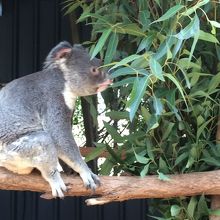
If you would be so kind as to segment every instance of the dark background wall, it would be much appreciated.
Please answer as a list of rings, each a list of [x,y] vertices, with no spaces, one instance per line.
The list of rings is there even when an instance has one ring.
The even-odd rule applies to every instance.
[[[0,16],[0,83],[5,83],[22,76],[40,70],[43,62],[50,49],[60,41],[65,40],[72,42],[77,40],[82,41],[89,37],[89,29],[84,26],[76,26],[70,23],[70,18],[67,16],[63,16],[64,12],[62,11],[63,5],[62,0],[0,0],[2,4],[2,16]],[[5,191],[0,191],[0,220],[82,220],[86,219],[95,220],[141,220],[146,219],[147,206],[145,200],[139,200],[122,203],[114,203],[100,207],[86,207],[84,202],[85,198],[65,198],[63,201],[58,199],[49,201],[40,198],[40,193]]]
[[[57,0],[20,0],[6,1],[6,0],[2,2],[2,12],[3,14],[0,18],[0,69],[1,67],[0,81],[9,81],[17,77],[19,77],[35,71],[39,70],[45,57],[49,51],[55,44],[61,40],[66,40],[71,41],[71,34],[69,21],[69,17],[65,16],[62,16],[62,10],[63,4]]]

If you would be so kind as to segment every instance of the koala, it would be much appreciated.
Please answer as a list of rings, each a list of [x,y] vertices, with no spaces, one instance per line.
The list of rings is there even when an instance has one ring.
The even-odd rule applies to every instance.
[[[62,179],[60,173],[63,170],[58,160],[60,159],[79,174],[86,188],[94,190],[100,185],[100,181],[97,175],[92,172],[82,158],[78,147],[72,135],[71,120],[74,109],[74,105],[78,96],[88,96],[105,90],[111,82],[106,72],[100,70],[100,60],[96,58],[91,60],[87,50],[80,45],[71,46],[68,42],[62,42],[52,49],[45,61],[43,70],[14,80],[3,87],[0,91],[0,166],[19,174],[29,174],[35,167],[39,170],[44,178],[50,185],[53,197],[64,197],[67,188]]]

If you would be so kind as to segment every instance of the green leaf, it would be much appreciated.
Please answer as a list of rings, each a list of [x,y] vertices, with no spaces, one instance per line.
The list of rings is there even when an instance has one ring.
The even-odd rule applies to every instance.
[[[209,215],[211,215],[220,216],[220,209],[215,209],[217,210],[209,210]]]
[[[137,70],[139,69],[142,70],[142,67],[145,71],[146,72],[148,71],[145,69],[148,65],[146,61],[146,58],[143,56],[139,58],[134,60],[135,61],[132,61],[130,65],[132,69],[133,68]]]
[[[138,162],[142,164],[147,164],[149,162],[149,158],[147,158],[143,156],[138,154],[134,151],[135,157]]]
[[[149,170],[149,164],[150,166],[149,162],[148,164],[144,166],[144,167],[140,173],[140,175],[141,177],[145,177]]]
[[[220,46],[216,45],[214,46],[216,46],[216,50],[218,61],[220,61]]]
[[[191,197],[190,201],[187,208],[187,212],[190,217],[193,218],[197,204],[197,200],[196,197]]]
[[[181,71],[185,79],[187,88],[190,89],[191,87],[190,81],[189,80],[188,75],[184,70],[180,68]]]
[[[138,25],[134,23],[128,24],[122,24],[118,23],[117,25],[113,26],[113,30],[118,33],[124,34],[128,34],[133,35],[139,37],[146,37],[145,33],[143,31]]]
[[[138,0],[139,10],[141,10],[139,11],[144,10],[148,8],[147,2],[144,0]]]
[[[148,50],[152,44],[152,43],[155,38],[155,36],[153,35],[151,35],[145,38],[143,38],[143,39],[140,43],[138,47],[137,52],[138,53],[145,49],[146,50]]]
[[[159,175],[158,178],[159,180],[164,181],[170,181],[170,178],[166,175],[161,172],[157,171],[158,175]]]
[[[181,40],[185,40],[191,38],[192,36],[193,38],[195,34],[199,32],[200,28],[200,24],[199,19],[197,15],[194,16],[194,17],[188,25],[177,34],[173,36],[175,36],[175,37]]]
[[[87,7],[81,15],[77,21],[77,22],[81,22],[86,19],[90,17],[93,18],[94,18],[101,21],[102,23],[107,24],[110,28],[111,24],[107,21],[109,20],[106,20],[104,16],[102,16],[97,13],[91,13],[89,12],[93,9],[91,7]],[[92,7],[92,4],[91,5]]]
[[[201,40],[214,43],[219,43],[218,39],[213,35],[207,32],[205,32],[202,30],[200,30],[199,33],[199,40]]]
[[[104,64],[108,64],[109,63],[113,60],[114,56],[115,55],[119,40],[118,35],[114,32],[113,32],[109,39],[108,45],[107,48],[105,57]]]
[[[175,123],[170,122],[168,123],[167,123],[163,134],[162,137],[162,139],[163,141],[167,139],[167,138],[170,134],[172,131],[175,124]]]
[[[144,11],[140,11],[139,14],[138,19],[142,26],[143,26],[143,30],[147,30],[146,29],[150,23],[150,19],[148,18],[150,18],[150,14],[148,10],[142,10]]]
[[[184,70],[185,69],[191,68],[195,69],[192,71],[196,72],[197,69],[197,72],[200,71],[201,67],[202,66],[194,62],[189,62],[188,58],[182,58],[178,60],[177,59],[178,66],[182,67],[180,68]]]
[[[146,88],[148,84],[148,78],[150,77],[141,77],[143,78],[137,77],[135,81],[130,95],[130,99],[127,103],[127,107],[131,108],[130,109],[129,115],[130,119],[130,121],[132,121],[138,108],[142,98],[146,90]]]
[[[216,21],[209,20],[210,24],[215,27],[218,28],[220,28],[220,23]]]
[[[199,214],[198,219],[202,219],[202,216],[208,216],[209,212],[209,211],[206,200],[204,195],[202,195],[202,197],[201,195],[198,203],[198,207],[197,210],[198,208],[198,212]]]
[[[213,119],[212,118],[210,119],[201,125],[198,129],[196,134],[197,140],[198,141],[202,133],[205,132],[206,133],[208,129],[207,126]]]
[[[182,15],[187,16],[188,16],[193,13],[195,13],[196,10],[202,6],[205,5],[211,1],[209,0],[200,0],[202,1],[197,1],[197,2],[193,7],[189,8],[184,12],[183,11]]]
[[[185,7],[182,5],[176,5],[171,8],[163,15],[158,19],[156,21],[152,22],[152,24],[158,22],[166,20],[172,17],[183,8]]]
[[[218,73],[212,77],[211,81],[209,83],[208,87],[208,91],[209,93],[216,89],[220,84],[220,72]]]
[[[182,117],[180,116],[179,111],[176,107],[175,104],[176,106],[178,102],[183,101],[180,99],[176,100],[174,100],[174,104],[172,101],[172,100],[169,99],[169,96],[166,96],[166,101],[170,110],[170,114],[171,113],[175,114],[175,116],[178,120],[180,122],[182,121]],[[172,96],[176,94],[176,90],[175,88],[175,92],[168,93],[171,95],[171,99],[172,97]],[[178,124],[180,123],[174,122]],[[176,97],[174,97],[175,99],[176,99]],[[168,113],[169,115],[169,112]]]
[[[176,158],[175,162],[175,166],[176,166],[186,159],[187,157],[188,159],[189,153],[190,152],[185,152],[183,153],[179,156]]]
[[[177,53],[180,51],[183,41],[182,39],[177,39],[177,41],[173,49],[172,53],[173,55],[172,60],[174,60],[174,57],[175,59]]]
[[[106,147],[104,144],[103,145],[99,145],[99,147],[96,147],[90,154],[85,157],[85,161],[87,162],[92,160],[98,157],[101,153],[105,151]]]
[[[195,71],[191,72],[191,73],[187,75],[191,78],[190,82],[191,86],[195,86],[198,81],[201,80],[202,77],[207,77],[207,79],[210,78],[210,74],[203,73],[199,72],[193,72]],[[195,93],[197,93],[196,91]],[[205,96],[207,96],[206,94]]]
[[[151,57],[149,61],[150,68],[152,72],[152,74],[162,81],[164,81],[163,73],[162,72],[162,68],[158,61],[152,57]]]
[[[111,68],[110,70],[114,69],[120,66],[124,66],[130,62],[132,62],[132,61],[141,57],[141,55],[134,54],[132,55],[131,55],[123,59]]]
[[[149,131],[154,129],[158,127],[159,125],[158,121],[158,117],[155,115],[151,115],[150,119],[147,121],[147,125],[148,127],[147,131],[149,132]]]
[[[137,72],[135,71],[136,70],[130,67],[122,67],[124,68],[120,68],[115,71],[111,73],[110,78],[112,79],[116,78],[120,76],[123,76],[137,74]]]
[[[103,175],[108,175],[106,176],[110,175],[113,168],[115,164],[110,160],[107,158],[104,163],[100,165],[101,171],[100,169],[100,174]]]
[[[150,140],[148,138],[146,141],[147,153],[148,157],[153,161],[154,161],[154,156],[155,158],[154,153],[153,151],[154,149]]]
[[[200,114],[197,118],[197,124],[198,126],[202,125],[205,121],[204,116],[203,118]]]
[[[120,156],[119,151],[116,152],[112,149],[113,148],[108,145],[106,145],[106,148],[108,152],[111,156],[111,160],[115,161],[115,163],[119,163],[123,164],[123,160],[121,158],[121,154]]]
[[[208,93],[201,90],[198,90],[196,91],[190,95],[191,97],[192,98],[205,97],[213,101],[214,102],[216,101],[210,97]],[[194,110],[195,112],[195,109]]]
[[[177,80],[175,77],[170,74],[164,74],[164,76],[168,78],[175,84],[181,95],[188,109],[188,106],[184,95],[184,91],[181,85]]]
[[[159,162],[159,167],[160,171],[164,173],[168,173],[169,171],[169,169],[166,162],[164,161],[162,157],[160,157]]]
[[[141,106],[141,114],[143,117],[146,123],[147,122],[150,120],[151,115],[148,110],[149,109],[147,109],[143,106]]]
[[[189,156],[189,158],[187,162],[186,167],[188,169],[194,164],[195,160],[192,156]]]
[[[136,78],[137,77],[130,77],[128,78],[127,78],[123,80],[115,82],[110,86],[112,88],[119,87],[130,84],[133,84]]]
[[[190,62],[192,58],[196,45],[199,38],[199,32],[198,32],[196,33],[195,33],[192,46],[191,47],[190,53],[188,61]]]
[[[163,110],[163,103],[162,105],[161,100],[154,96],[153,97],[153,106],[155,111],[155,115],[158,116],[162,114]]]
[[[71,3],[65,6],[64,9],[67,8],[68,8],[64,15],[70,14],[71,13],[82,4],[81,2],[77,2],[75,3]]]
[[[98,42],[95,47],[93,51],[91,56],[91,60],[101,51],[107,40],[112,30],[111,29],[107,29],[105,30],[104,30],[101,36],[98,41]]]
[[[172,205],[170,210],[171,214],[171,216],[176,217],[178,216],[182,208],[180,206],[176,205]]]
[[[147,71],[144,69],[136,69],[129,67],[124,67],[119,69],[118,69],[115,71],[111,73],[110,78],[112,79],[116,78],[120,76],[132,75],[136,74],[137,75],[139,74],[147,76],[145,75],[149,75]]]
[[[125,142],[124,141],[124,138],[117,132],[116,128],[109,124],[110,123],[104,122],[104,125],[108,132],[116,142],[121,143]]]
[[[172,36],[169,36],[159,47],[157,50],[157,51],[153,56],[155,60],[158,60],[162,58],[165,54],[167,55],[167,59],[170,59],[170,55],[172,58],[172,54],[170,50],[170,49],[177,39]]]
[[[106,116],[111,118],[112,119],[116,120],[125,119],[129,119],[129,113],[126,111],[122,112],[124,111],[110,111],[112,112],[108,112],[105,114]]]

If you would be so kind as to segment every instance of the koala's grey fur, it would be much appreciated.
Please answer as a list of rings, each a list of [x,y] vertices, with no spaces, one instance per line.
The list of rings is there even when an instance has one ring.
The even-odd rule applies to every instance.
[[[80,174],[85,186],[94,190],[100,183],[99,179],[88,167],[82,158],[72,135],[71,120],[74,108],[74,104],[77,96],[84,96],[94,94],[101,88],[101,91],[105,89],[110,82],[107,78],[106,74],[100,71],[96,66],[100,66],[100,61],[97,59],[90,60],[88,53],[82,46],[76,45],[72,47],[68,42],[60,42],[49,54],[45,62],[43,70],[12,81],[0,90],[0,166],[6,167],[7,169],[20,174],[27,174],[31,172],[33,168],[40,169],[42,176],[50,183],[53,197],[63,197],[66,187],[60,175],[62,168],[59,163],[58,159],[61,159],[73,169]]]

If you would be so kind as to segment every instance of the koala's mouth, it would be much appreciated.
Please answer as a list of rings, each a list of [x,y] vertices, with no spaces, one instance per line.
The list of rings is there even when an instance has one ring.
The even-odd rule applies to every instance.
[[[112,82],[112,80],[108,79],[106,80],[102,83],[98,84],[98,87],[96,91],[99,92],[101,92],[105,90],[106,88],[107,90],[107,88]]]

